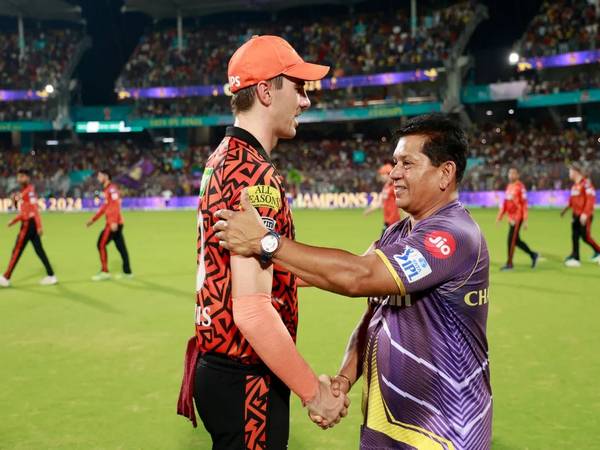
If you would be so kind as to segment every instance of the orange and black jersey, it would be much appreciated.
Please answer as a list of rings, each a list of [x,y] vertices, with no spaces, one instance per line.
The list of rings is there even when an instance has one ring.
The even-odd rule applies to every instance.
[[[200,353],[218,353],[243,363],[252,364],[260,363],[260,359],[235,325],[232,310],[230,253],[218,245],[213,226],[215,222],[214,213],[221,209],[237,210],[242,190],[248,186],[251,202],[257,209],[267,227],[288,238],[294,239],[294,229],[290,210],[283,186],[283,178],[277,171],[257,139],[244,129],[237,127],[228,127],[224,139],[208,159],[201,182],[198,215],[197,272],[196,297],[196,332]],[[295,341],[298,317],[297,289],[295,276],[275,264],[272,291],[273,305],[281,317],[291,336]]]
[[[92,221],[96,221],[103,215],[105,215],[107,225],[115,224],[122,225],[124,222],[121,212],[121,199],[119,189],[115,184],[111,182],[104,188],[103,192],[104,202],[93,217]]]
[[[508,215],[509,219],[512,223],[528,220],[528,207],[526,189],[524,185],[520,180],[512,183],[509,183],[506,189],[505,197],[498,215],[499,221],[506,214]]]
[[[571,207],[574,215],[579,216],[585,213],[588,217],[593,215],[596,197],[595,189],[590,180],[586,178],[582,178],[581,180],[573,185],[570,192],[569,207]]]
[[[10,225],[20,221],[25,225],[26,225],[29,220],[33,219],[35,222],[37,231],[40,232],[42,229],[42,225],[38,205],[38,199],[33,184],[28,184],[21,190],[17,197],[18,206],[19,210],[19,214],[10,221]]]

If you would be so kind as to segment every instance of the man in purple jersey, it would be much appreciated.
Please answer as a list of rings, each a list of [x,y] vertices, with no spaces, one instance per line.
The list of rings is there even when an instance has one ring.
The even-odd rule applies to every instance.
[[[274,261],[314,286],[351,297],[369,296],[368,308],[350,339],[339,374],[334,377],[334,386],[346,393],[362,374],[365,379],[363,405],[364,420],[361,435],[361,449],[455,449],[470,450],[489,449],[491,444],[492,402],[486,331],[489,295],[489,257],[486,243],[478,226],[458,200],[458,187],[466,165],[467,141],[463,131],[444,115],[435,114],[411,119],[398,132],[399,139],[394,154],[395,166],[390,175],[394,184],[398,206],[411,216],[390,227],[365,255],[357,256],[341,250],[312,247],[283,238],[267,248],[263,238],[268,232],[245,195],[242,212],[218,211],[221,245],[243,256],[271,253]]]

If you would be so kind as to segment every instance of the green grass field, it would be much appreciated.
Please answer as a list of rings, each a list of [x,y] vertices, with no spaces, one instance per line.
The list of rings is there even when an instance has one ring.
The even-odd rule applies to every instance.
[[[61,283],[53,288],[37,285],[44,272],[31,247],[27,249],[12,278],[13,287],[0,291],[0,449],[210,449],[210,441],[201,426],[196,430],[175,412],[186,340],[193,332],[195,257],[195,212],[127,212],[125,232],[135,279],[94,283],[90,279],[100,266],[95,246],[100,224],[89,231],[83,226],[89,214],[44,214],[45,246]],[[533,272],[526,256],[517,252],[515,272],[501,274],[498,269],[505,259],[506,224],[494,226],[495,210],[477,210],[473,212],[487,238],[492,258],[490,315],[488,324],[494,401],[494,450],[532,449],[577,450],[599,448],[598,435],[600,428],[600,266],[587,262],[591,249],[583,247],[583,268],[570,270],[560,264],[570,249],[569,219],[559,220],[557,210],[533,211],[523,238],[546,258]],[[363,300],[347,299],[310,288],[301,292],[299,348],[318,373],[336,371],[347,339],[365,305]],[[361,252],[379,235],[380,219],[377,214],[364,219],[359,211],[296,211],[295,216],[298,240]],[[360,386],[353,391],[350,416],[334,430],[322,431],[310,423],[296,398],[292,402],[290,450],[357,449],[360,418]],[[17,231],[0,226],[0,269],[7,264]],[[120,261],[113,245],[109,250],[111,269],[118,272]],[[600,226],[596,222],[595,234],[600,237]]]

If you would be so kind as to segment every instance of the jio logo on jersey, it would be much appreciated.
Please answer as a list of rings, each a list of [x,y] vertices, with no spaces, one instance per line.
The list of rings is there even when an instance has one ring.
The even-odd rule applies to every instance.
[[[456,244],[454,238],[450,233],[443,231],[433,231],[426,235],[424,244],[427,251],[436,258],[441,259],[446,259],[453,255],[456,249]]]

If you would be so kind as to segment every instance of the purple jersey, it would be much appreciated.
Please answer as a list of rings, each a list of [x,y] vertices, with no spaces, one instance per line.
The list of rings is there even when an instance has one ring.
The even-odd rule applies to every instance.
[[[365,357],[363,409],[365,419],[361,435],[361,449],[403,449],[478,450],[491,448],[492,402],[486,333],[489,293],[489,257],[486,243],[478,226],[460,203],[455,200],[411,228],[410,220],[406,219],[392,226],[376,245],[376,251],[397,282],[401,294],[369,299],[375,311],[368,330],[368,342]]]

